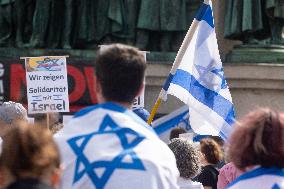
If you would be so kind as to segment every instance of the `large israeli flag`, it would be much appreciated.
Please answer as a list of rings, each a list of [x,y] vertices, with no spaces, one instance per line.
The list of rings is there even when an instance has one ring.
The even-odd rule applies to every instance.
[[[178,173],[174,156],[170,149],[157,136],[151,127],[131,111],[113,103],[104,103],[106,104],[97,105],[87,108],[78,112],[60,132],[54,136],[61,152],[62,162],[64,166],[61,189],[122,189],[131,188],[140,189],[144,188],[159,189],[159,188],[172,189],[178,188],[177,183]]]
[[[232,125],[234,122],[234,110],[231,97],[228,86],[225,79],[221,59],[220,59],[214,25],[211,1],[207,1],[208,3],[203,3],[200,8],[194,20],[188,35],[187,36],[189,43],[185,45],[185,41],[179,51],[183,51],[183,55],[180,59],[178,67],[174,64],[168,79],[163,88],[166,93],[174,95],[189,106],[189,114],[190,124],[194,132],[204,135],[218,135],[225,139],[228,137],[232,129]]]

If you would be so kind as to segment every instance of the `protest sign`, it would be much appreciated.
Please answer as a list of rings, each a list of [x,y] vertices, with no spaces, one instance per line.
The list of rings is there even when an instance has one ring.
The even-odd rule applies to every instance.
[[[144,108],[144,99],[145,91],[143,88],[143,90],[140,95],[141,96],[138,96],[135,98],[133,103],[132,106],[133,109],[142,108]]]
[[[69,103],[69,107],[71,112],[75,112],[90,105],[97,104],[97,101],[95,93],[94,74],[95,74],[94,61],[93,59],[86,59],[68,58],[67,73],[68,81]],[[26,96],[27,92],[26,81],[26,73],[23,62],[22,64],[16,59],[0,59],[0,77],[3,72],[5,74],[0,79],[0,99],[2,93],[3,93],[4,101],[8,101],[11,100],[16,102],[20,102],[27,107],[27,100]],[[3,92],[1,90],[1,82],[3,82],[4,88]],[[3,69],[1,71],[1,65],[3,65]]]
[[[69,112],[68,86],[67,79],[66,57],[62,56],[50,57],[46,56],[44,57],[29,57],[25,58],[26,75],[27,87],[28,111],[31,114],[37,113],[60,112]]]

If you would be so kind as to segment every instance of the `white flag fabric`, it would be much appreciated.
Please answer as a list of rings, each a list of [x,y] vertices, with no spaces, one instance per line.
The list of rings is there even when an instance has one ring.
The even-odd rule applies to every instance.
[[[179,66],[175,73],[171,73],[167,82],[164,87],[164,89],[167,93],[175,96],[181,100],[189,106],[190,124],[195,133],[206,135],[218,135],[225,139],[228,137],[232,129],[232,125],[234,122],[234,110],[231,97],[228,86],[225,79],[218,48],[214,25],[212,9],[211,2],[208,4],[203,3],[196,15],[194,22],[198,22],[197,27],[189,44],[186,49],[185,53]]]
[[[157,189],[161,188],[168,189],[173,189],[178,188],[177,183],[177,179],[179,175],[176,165],[175,157],[169,148],[160,140],[151,127],[150,127],[140,118],[131,111],[113,103],[104,103],[106,104],[97,105],[84,109],[77,113],[69,122],[55,137],[61,153],[64,168],[61,188],[67,189],[103,189],[120,189],[133,188],[138,189],[146,188]]]
[[[284,187],[284,169],[276,168],[258,168],[243,174],[230,184],[227,188],[230,189],[249,189],[253,188],[262,189],[283,189]]]

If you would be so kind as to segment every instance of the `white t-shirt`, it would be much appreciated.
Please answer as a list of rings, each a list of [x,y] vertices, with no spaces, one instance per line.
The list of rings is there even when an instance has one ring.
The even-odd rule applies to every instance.
[[[178,184],[180,188],[181,189],[204,189],[202,183],[193,181],[190,179],[186,179],[182,177],[179,177],[178,180]]]

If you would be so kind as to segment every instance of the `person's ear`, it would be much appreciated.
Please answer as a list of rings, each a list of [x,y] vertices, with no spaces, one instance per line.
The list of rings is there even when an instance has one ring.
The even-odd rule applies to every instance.
[[[97,77],[95,75],[94,80],[95,89],[96,91],[94,92],[101,94],[102,94],[102,89],[101,84]]]
[[[94,86],[95,92],[98,92],[99,91],[101,87],[99,85],[98,80],[96,76],[94,76]]]
[[[56,168],[58,169],[54,170],[53,174],[52,174],[50,179],[51,179],[50,181],[52,188],[59,188],[60,183],[61,179],[61,172],[62,172],[61,168]]]
[[[100,82],[97,77],[94,77],[95,92],[97,99],[98,103],[102,103],[105,102],[105,99],[103,95],[102,86]]]

